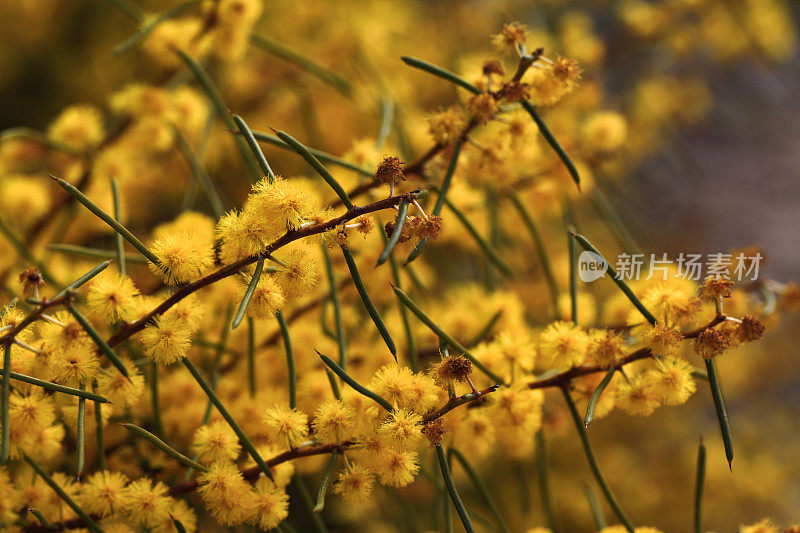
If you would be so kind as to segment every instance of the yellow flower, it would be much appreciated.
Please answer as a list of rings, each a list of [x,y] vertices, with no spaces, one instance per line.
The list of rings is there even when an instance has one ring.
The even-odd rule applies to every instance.
[[[182,232],[170,232],[157,239],[151,244],[150,249],[159,261],[157,265],[150,263],[148,265],[153,273],[161,277],[168,283],[175,284],[193,281],[208,271],[213,265],[213,248],[204,237],[198,237],[193,234]]]
[[[209,425],[203,425],[196,431],[193,442],[193,446],[197,449],[198,460],[207,463],[211,463],[226,460],[232,461],[238,457],[240,450],[238,438],[235,433],[227,423],[219,421]]]
[[[321,403],[317,409],[313,422],[314,432],[317,439],[323,444],[331,444],[343,441],[354,437],[356,426],[356,413],[353,408],[339,400],[333,399]]]
[[[91,283],[87,297],[87,306],[94,316],[109,323],[113,323],[120,320],[128,320],[131,311],[136,309],[140,293],[130,278],[126,276],[113,273],[103,274],[94,278]]]
[[[580,365],[585,360],[588,340],[586,334],[580,327],[566,321],[557,321],[550,324],[541,335],[539,341],[541,364],[546,367],[563,367]]]
[[[124,490],[121,498],[123,502],[123,510],[130,520],[137,524],[148,527],[161,523],[168,519],[172,500],[167,494],[167,488],[163,483],[144,478],[130,483]]]
[[[269,530],[275,527],[288,516],[289,498],[285,491],[275,486],[273,482],[267,478],[263,477],[256,482],[254,489],[253,508],[253,515],[250,521],[263,530]]]
[[[308,435],[308,416],[298,410],[285,407],[276,406],[266,410],[262,420],[268,435],[269,441],[279,446],[287,446],[291,447],[299,445]]]
[[[48,137],[54,141],[61,143],[77,151],[85,151],[99,145],[103,140],[105,136],[102,117],[98,109],[89,105],[76,105],[67,108],[55,119],[48,129]]]
[[[81,484],[80,505],[89,513],[93,513],[105,517],[113,515],[123,509],[128,497],[125,489],[129,479],[123,473],[106,471],[99,471],[88,477],[85,482]]]
[[[368,500],[373,490],[374,484],[374,476],[369,470],[358,464],[354,464],[339,473],[333,488],[333,492],[341,496],[344,501],[349,504],[355,504],[364,502]]]
[[[159,364],[168,365],[178,361],[185,356],[191,344],[191,332],[180,319],[172,315],[162,315],[154,319],[153,323],[146,326],[144,330],[140,333],[139,338],[143,345],[145,354]]]

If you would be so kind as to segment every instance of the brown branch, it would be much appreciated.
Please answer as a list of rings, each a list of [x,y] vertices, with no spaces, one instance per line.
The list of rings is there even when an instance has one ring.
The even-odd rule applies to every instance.
[[[271,458],[266,461],[267,466],[271,468],[285,462],[304,457],[322,455],[337,451],[341,453],[357,444],[357,441],[351,439],[340,443],[304,446],[285,451]],[[428,414],[423,417],[423,422],[428,423],[441,417],[448,412],[464,404],[476,401],[498,389],[499,385],[494,386],[475,392],[452,398],[441,408]],[[84,524],[81,518],[76,518],[52,524],[50,528],[45,527],[40,524],[32,524],[22,528],[25,533],[46,533],[50,531],[59,531],[84,528]],[[168,495],[174,497],[189,493],[197,489],[200,483],[196,480],[187,480],[169,488]],[[256,481],[262,473],[258,466],[254,466],[241,471],[242,476],[251,483]],[[99,515],[91,515],[92,519],[101,520]]]
[[[536,389],[554,387],[565,387],[569,385],[573,379],[585,375],[608,371],[610,367],[597,365],[584,365],[571,368],[554,376],[536,381],[528,385],[530,389]],[[641,348],[629,354],[619,361],[615,366],[618,370],[624,366],[635,361],[652,357],[652,353],[649,348]],[[689,339],[696,338],[700,333],[717,325],[725,321],[727,317],[724,315],[718,315],[707,324],[699,328],[683,334],[683,339]]]
[[[243,259],[223,267],[208,275],[194,282],[182,286],[168,298],[140,319],[134,322],[125,324],[113,335],[107,340],[107,344],[112,348],[142,330],[152,319],[163,314],[180,301],[199,290],[225,278],[238,273],[244,268],[260,259],[265,258],[276,250],[298,239],[329,231],[346,222],[365,214],[389,208],[398,204],[403,200],[410,201],[416,197],[418,191],[413,191],[408,193],[392,196],[363,207],[355,206],[342,215],[320,224],[289,231],[271,243],[260,253]]]
[[[40,301],[34,309],[23,319],[15,326],[0,338],[0,346],[12,343],[17,335],[29,325],[38,320],[45,311],[53,307],[60,305],[68,305],[74,298],[74,293],[68,292],[61,296],[51,300],[46,300]]]

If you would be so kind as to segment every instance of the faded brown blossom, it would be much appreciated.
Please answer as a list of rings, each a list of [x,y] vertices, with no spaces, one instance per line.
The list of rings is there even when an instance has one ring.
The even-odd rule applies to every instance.
[[[445,431],[443,422],[441,418],[438,418],[430,422],[426,423],[422,429],[423,436],[430,442],[430,446],[432,447],[442,442]]]
[[[29,296],[35,294],[36,290],[42,288],[45,284],[43,277],[39,269],[35,267],[29,267],[21,272],[19,275],[19,280],[23,294]]]
[[[397,156],[385,156],[378,166],[375,174],[375,178],[378,182],[389,185],[395,185],[405,178],[403,171],[403,163]]]
[[[727,349],[731,347],[732,343],[731,335],[728,330],[719,328],[714,328],[705,330],[698,335],[694,342],[694,351],[699,355],[705,359],[709,359],[721,355]]]
[[[742,321],[736,332],[738,337],[741,342],[750,342],[755,341],[761,338],[765,331],[765,325],[761,320],[751,315],[747,315],[742,318]]]
[[[700,299],[708,301],[713,301],[719,298],[731,298],[731,289],[734,285],[733,281],[720,277],[707,277],[704,281],[699,290],[698,295]]]

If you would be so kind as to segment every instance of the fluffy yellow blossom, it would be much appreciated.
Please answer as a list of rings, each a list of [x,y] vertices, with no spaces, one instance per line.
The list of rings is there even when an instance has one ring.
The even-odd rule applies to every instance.
[[[262,477],[256,483],[254,488],[253,509],[253,516],[251,520],[256,526],[265,531],[273,529],[288,516],[289,498],[285,491],[275,486],[273,482],[266,478]]]
[[[146,478],[131,482],[122,492],[121,499],[124,513],[135,523],[147,527],[161,523],[168,519],[172,500],[167,494],[167,488],[162,482],[155,482]]]
[[[585,360],[588,340],[586,334],[579,326],[563,321],[558,321],[550,324],[540,336],[539,341],[541,364],[547,367],[577,366]]]
[[[112,324],[119,320],[128,320],[130,312],[137,307],[140,292],[129,277],[118,274],[112,273],[96,277],[92,280],[87,298],[87,305],[94,316]]]
[[[356,427],[356,413],[353,408],[339,400],[334,399],[325,401],[318,407],[313,420],[314,435],[322,444],[330,444],[353,438]]]
[[[286,298],[280,286],[271,275],[262,274],[256,286],[247,309],[247,315],[254,318],[261,319],[270,318],[284,306]],[[247,288],[246,286],[242,286],[239,299],[243,296]]]
[[[154,319],[153,323],[146,326],[139,336],[139,339],[143,345],[145,354],[159,364],[168,365],[178,361],[185,356],[191,344],[191,333],[185,326],[185,322],[172,315],[162,315]]]
[[[102,116],[95,107],[88,105],[76,105],[67,108],[55,119],[48,129],[48,135],[52,140],[63,144],[77,151],[84,151],[98,146],[102,141],[105,135]]]
[[[298,410],[278,406],[267,409],[263,416],[263,423],[267,432],[268,437],[271,442],[279,446],[287,446],[291,447],[299,445],[308,435],[308,416]]]
[[[686,360],[675,358],[667,358],[656,361],[656,370],[652,372],[650,379],[653,391],[664,405],[680,405],[686,402],[696,389],[696,385],[692,373],[692,367]]]
[[[106,471],[100,471],[88,477],[81,485],[80,503],[87,512],[97,514],[103,517],[111,516],[121,511],[127,502],[128,496],[126,489],[128,479],[123,473]]]
[[[151,270],[155,274],[162,277],[166,282],[175,284],[193,281],[208,271],[213,265],[213,249],[206,240],[184,232],[177,232],[164,235],[153,242],[149,248],[158,260],[158,265],[149,264]]]
[[[240,450],[239,440],[237,436],[227,423],[219,421],[209,425],[202,425],[196,432],[193,441],[193,445],[197,452],[198,460],[205,463],[212,463],[226,460],[230,461],[234,460],[238,457]]]
[[[390,449],[382,457],[378,471],[379,476],[381,483],[388,486],[397,488],[406,486],[413,482],[414,478],[418,472],[420,467],[416,453],[411,451],[403,452]]]
[[[368,500],[373,490],[374,482],[374,476],[369,470],[358,464],[353,464],[338,474],[335,484],[333,486],[333,492],[339,495],[347,504],[355,504],[364,502]]]

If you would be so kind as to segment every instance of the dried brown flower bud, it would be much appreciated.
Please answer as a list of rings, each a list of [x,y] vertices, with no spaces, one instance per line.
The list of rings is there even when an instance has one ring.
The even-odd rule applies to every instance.
[[[731,347],[732,341],[729,331],[724,329],[716,328],[718,329],[707,329],[698,335],[694,342],[694,351],[705,359],[709,359],[721,355],[727,349]]]
[[[709,301],[713,301],[720,297],[725,298],[731,298],[731,289],[734,285],[733,281],[720,277],[707,277],[700,288],[698,294],[701,299]]]
[[[375,174],[375,178],[378,182],[389,185],[395,185],[405,179],[403,171],[403,163],[398,157],[392,156],[385,156],[378,166]]]
[[[472,371],[472,363],[462,355],[457,356],[452,356],[444,358],[432,367],[433,380],[439,385],[444,387],[448,384],[455,383],[462,383],[467,381],[468,377]]]
[[[497,110],[497,104],[493,95],[486,93],[482,93],[473,96],[467,103],[468,110],[479,123],[485,124],[494,116]]]
[[[426,219],[419,217],[415,217],[415,224],[413,224],[413,234],[421,239],[434,240],[438,237],[442,227],[442,217],[431,215]]]
[[[501,76],[505,75],[504,69],[500,61],[496,60],[486,60],[483,65],[482,70],[484,75],[487,76],[494,74]]]
[[[19,273],[19,280],[23,295],[28,296],[34,294],[36,289],[42,288],[45,284],[43,277],[39,269],[35,267],[30,267]]]
[[[747,315],[742,318],[742,322],[737,329],[736,333],[741,342],[750,342],[755,341],[761,338],[765,331],[765,325],[761,320],[751,315]]]
[[[445,432],[443,423],[441,417],[425,424],[421,430],[423,435],[429,440],[431,447],[441,443]]]

